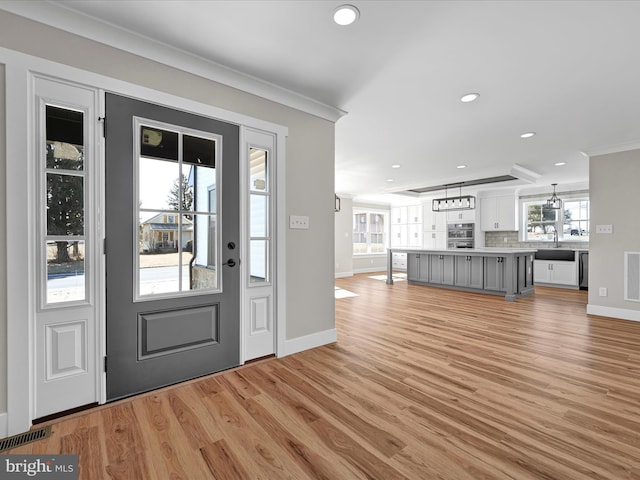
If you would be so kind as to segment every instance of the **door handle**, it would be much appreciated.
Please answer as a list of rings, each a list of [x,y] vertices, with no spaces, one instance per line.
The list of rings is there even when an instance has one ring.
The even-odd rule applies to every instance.
[[[236,264],[235,260],[231,259],[230,259],[226,262],[221,265],[225,266],[234,267]]]

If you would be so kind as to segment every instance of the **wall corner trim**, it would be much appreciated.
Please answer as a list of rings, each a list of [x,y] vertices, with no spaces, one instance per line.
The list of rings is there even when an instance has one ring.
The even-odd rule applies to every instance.
[[[278,351],[278,357],[282,357],[325,345],[337,342],[337,332],[335,328],[293,339],[286,340],[284,346],[283,351]]]
[[[640,311],[634,310],[611,307],[602,306],[598,305],[588,304],[587,307],[587,314],[596,315],[620,319],[627,320],[636,321],[640,321]]]
[[[9,436],[8,433],[8,417],[7,413],[0,413],[0,438],[5,438]]]

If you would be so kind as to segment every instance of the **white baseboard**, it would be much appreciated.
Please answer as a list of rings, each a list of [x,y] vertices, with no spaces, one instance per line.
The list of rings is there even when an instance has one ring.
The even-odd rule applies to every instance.
[[[7,413],[0,413],[0,439],[2,439],[8,437],[8,424]]]
[[[337,342],[337,333],[336,328],[285,341],[283,352],[278,352],[278,357],[282,357],[332,343]]]
[[[335,273],[335,278],[341,278],[352,277],[354,274],[354,272],[339,272]]]
[[[587,307],[587,314],[603,316],[628,320],[636,321],[640,321],[640,311],[636,310],[632,310],[612,307],[608,307],[596,305],[588,304]]]
[[[360,269],[355,269],[354,272],[355,274],[362,273],[369,273],[386,272],[388,267],[384,266],[382,267],[372,267]],[[393,270],[396,271],[396,269]]]

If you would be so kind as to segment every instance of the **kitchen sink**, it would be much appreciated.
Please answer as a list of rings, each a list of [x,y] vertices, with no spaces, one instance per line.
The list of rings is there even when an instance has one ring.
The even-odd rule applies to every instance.
[[[547,248],[537,250],[535,254],[535,259],[540,260],[567,261],[575,261],[575,250],[569,249]]]

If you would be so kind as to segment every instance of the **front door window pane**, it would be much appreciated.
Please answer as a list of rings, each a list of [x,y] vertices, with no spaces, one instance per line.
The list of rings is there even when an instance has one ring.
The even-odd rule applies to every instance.
[[[188,211],[205,213],[216,213],[217,205],[216,192],[217,194],[216,179],[216,169],[211,167],[190,165],[185,164],[183,167],[183,183],[182,187],[183,197],[183,210]]]
[[[172,161],[144,158],[140,158],[139,165],[139,206],[142,211],[151,210],[177,210],[180,206],[180,188],[186,186],[186,179],[180,177],[179,163],[176,161]]]
[[[147,126],[142,126],[140,130],[140,152],[141,156],[151,158],[166,159],[178,161],[178,132]]]
[[[216,194],[217,172],[216,167],[216,140],[181,132],[179,128],[174,131],[152,127],[140,126],[140,157],[138,163],[139,246],[138,251],[138,296],[166,295],[197,290],[215,290],[219,288],[218,254],[216,222],[218,204]],[[170,154],[163,151],[163,146],[171,150]]]

